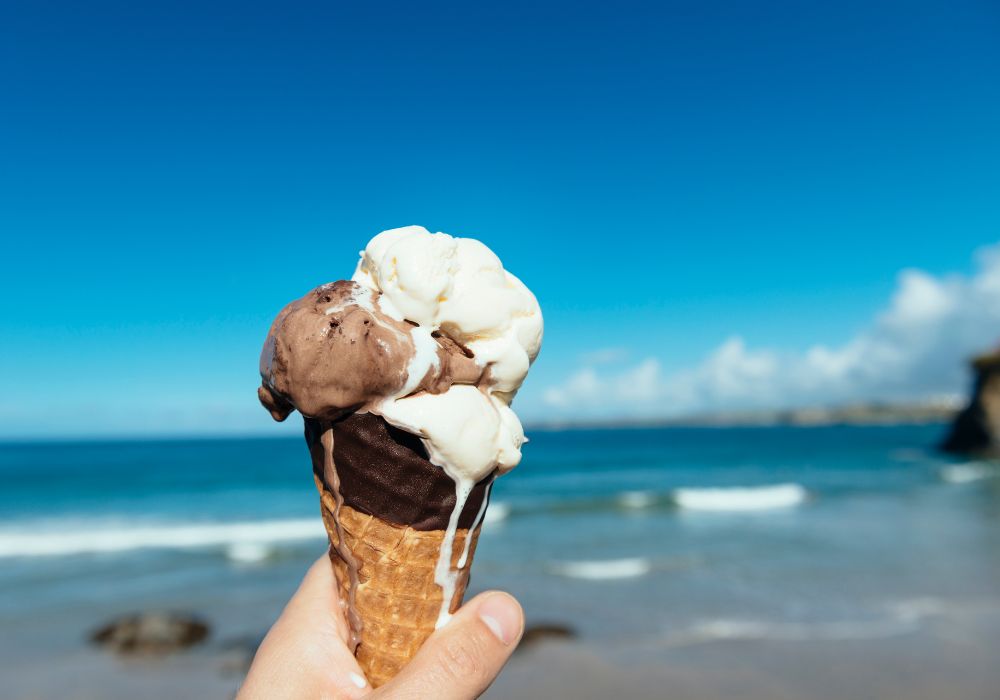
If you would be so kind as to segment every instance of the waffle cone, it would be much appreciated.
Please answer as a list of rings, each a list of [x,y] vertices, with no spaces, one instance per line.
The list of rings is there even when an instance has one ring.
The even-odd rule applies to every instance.
[[[418,530],[384,520],[342,504],[338,512],[335,497],[317,477],[323,519],[331,544],[330,553],[342,601],[350,600],[351,574],[349,565],[337,552],[341,531],[347,547],[358,565],[358,585],[354,593],[354,608],[361,620],[360,641],[354,654],[372,687],[380,687],[397,674],[434,630],[441,609],[443,597],[442,589],[435,581],[435,569],[445,534],[444,530]],[[459,573],[449,609],[452,613],[460,606],[469,580],[469,573],[480,529],[471,530],[459,528],[456,532],[452,549],[451,567],[456,568],[467,538],[472,538],[465,566]]]

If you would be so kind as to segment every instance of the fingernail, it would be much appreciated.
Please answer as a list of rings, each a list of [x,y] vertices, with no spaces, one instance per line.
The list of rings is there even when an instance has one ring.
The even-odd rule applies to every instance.
[[[350,672],[350,678],[351,682],[359,689],[365,688],[368,682],[359,674],[354,672]]]
[[[478,611],[478,615],[483,622],[504,645],[509,645],[515,640],[520,631],[522,618],[520,607],[513,598],[503,593],[497,593],[489,596],[481,605]]]

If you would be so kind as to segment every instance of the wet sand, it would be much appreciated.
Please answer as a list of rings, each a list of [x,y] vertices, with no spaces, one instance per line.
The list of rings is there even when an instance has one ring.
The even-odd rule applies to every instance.
[[[1000,612],[971,611],[930,620],[909,634],[890,639],[806,641],[719,641],[663,650],[651,639],[600,646],[586,641],[544,641],[518,653],[485,697],[491,700],[534,698],[585,700],[627,699],[642,700],[825,700],[996,700],[1000,679],[1000,665],[995,663],[996,649],[1000,649]],[[159,661],[124,661],[80,645],[43,654],[30,647],[42,637],[24,630],[20,652],[7,637],[0,663],[0,677],[4,678],[4,697],[14,700],[114,700],[141,697],[145,700],[165,700],[179,697],[228,698],[235,694],[241,675],[237,670],[243,657],[233,640],[218,640]]]

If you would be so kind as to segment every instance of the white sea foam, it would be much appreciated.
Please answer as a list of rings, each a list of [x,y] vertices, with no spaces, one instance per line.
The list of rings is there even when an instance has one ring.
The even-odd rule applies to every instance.
[[[632,578],[642,576],[650,572],[652,567],[650,561],[644,558],[625,558],[613,560],[562,562],[552,564],[551,568],[554,572],[568,577],[589,580],[604,580]]]
[[[636,509],[636,510],[648,508],[655,505],[657,498],[656,493],[649,491],[627,491],[618,495],[617,502],[623,507],[629,509]]]
[[[268,559],[274,552],[274,548],[270,544],[255,542],[240,542],[229,545],[226,550],[226,555],[229,560],[243,564],[254,564],[262,562]]]
[[[703,620],[668,636],[663,643],[664,647],[678,647],[722,641],[764,641],[787,642],[818,641],[842,641],[891,638],[912,632],[917,624],[917,620],[888,617],[883,619],[805,623],[735,618],[723,618]]]
[[[886,606],[891,614],[898,619],[906,621],[917,621],[934,616],[940,616],[959,609],[968,603],[957,604],[936,598],[923,597],[899,600],[891,602]]]
[[[226,547],[230,557],[243,560],[260,555],[260,549],[280,543],[325,538],[325,533],[318,518],[219,523],[150,524],[112,527],[47,529],[42,531],[8,528],[0,531],[0,557],[33,557],[125,552],[143,549],[175,549],[188,550],[218,547]]]
[[[982,462],[968,462],[970,463],[959,464],[948,466],[941,470],[940,475],[942,479],[946,482],[954,484],[963,484],[990,478],[998,475],[997,470],[993,469],[988,463]]]
[[[807,500],[809,495],[806,489],[798,484],[789,483],[768,486],[729,488],[688,488],[676,489],[672,494],[675,502],[679,507],[689,510],[725,512],[751,512],[793,507],[801,504]]]
[[[485,526],[505,521],[510,516],[511,508],[509,504],[504,502],[494,502],[489,504],[483,519],[483,525]]]
[[[979,619],[986,615],[994,615],[1000,612],[1000,598],[992,597],[986,597],[955,599],[946,599],[931,597],[920,597],[893,601],[887,604],[886,608],[895,619],[914,622],[937,617],[955,617],[962,616]]]
[[[699,620],[686,627],[668,634],[658,646],[670,648],[724,641],[770,641],[775,642],[844,641],[891,638],[911,633],[932,619],[960,615],[979,617],[1000,612],[1000,600],[990,599],[948,600],[925,597],[890,601],[872,615],[852,620],[840,620],[805,622],[743,618],[714,618]]]

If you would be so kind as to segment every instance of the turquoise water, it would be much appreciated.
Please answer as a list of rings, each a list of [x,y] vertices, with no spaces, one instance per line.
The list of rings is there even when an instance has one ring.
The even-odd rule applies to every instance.
[[[571,623],[586,640],[626,640],[641,652],[730,639],[892,638],[951,611],[1000,608],[1000,474],[995,465],[947,460],[932,450],[944,427],[934,426],[608,430],[531,433],[522,465],[497,483],[473,572],[472,590],[500,587],[519,595],[531,619]],[[264,630],[324,541],[306,448],[298,439],[0,445],[0,623],[31,630],[20,653],[30,654],[33,645],[71,649],[89,628],[114,613],[149,607],[184,607],[210,616],[220,637]]]

